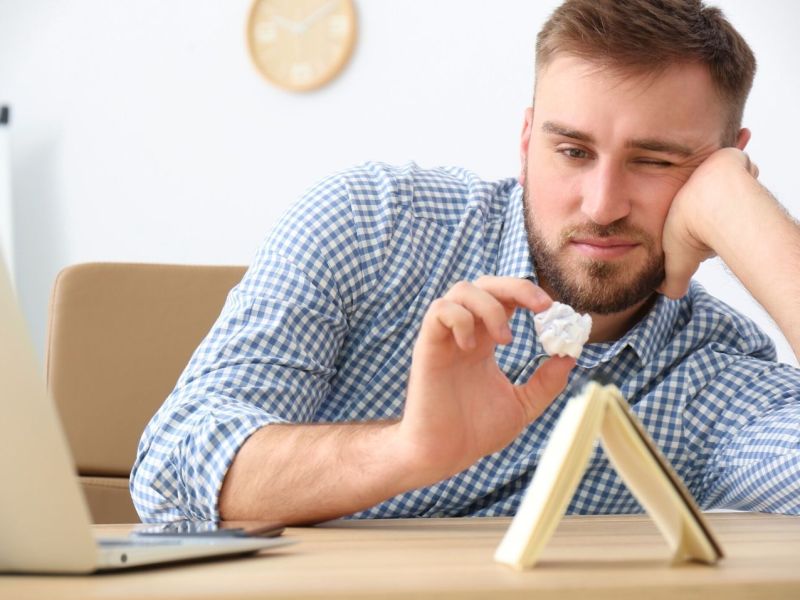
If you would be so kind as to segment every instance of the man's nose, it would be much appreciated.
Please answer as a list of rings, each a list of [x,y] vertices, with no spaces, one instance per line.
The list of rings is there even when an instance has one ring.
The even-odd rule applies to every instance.
[[[631,206],[628,187],[626,184],[623,169],[609,162],[598,161],[593,169],[588,173],[583,185],[582,194],[581,210],[589,219],[600,225],[608,225],[627,216],[630,212]]]

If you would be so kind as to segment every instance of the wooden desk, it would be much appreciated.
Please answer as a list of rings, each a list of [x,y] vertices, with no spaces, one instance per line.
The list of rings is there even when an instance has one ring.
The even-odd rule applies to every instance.
[[[493,562],[492,555],[510,520],[506,519],[453,519],[356,522],[339,521],[312,528],[289,528],[285,534],[300,543],[255,557],[93,576],[0,576],[0,597],[4,600],[98,599],[102,598],[146,600],[168,598],[343,598],[523,598],[645,600],[667,599],[800,598],[800,517],[731,513],[709,514],[709,519],[728,556],[716,568],[686,563],[671,568],[667,547],[651,522],[645,516],[569,517],[562,522],[535,569],[520,573]]]

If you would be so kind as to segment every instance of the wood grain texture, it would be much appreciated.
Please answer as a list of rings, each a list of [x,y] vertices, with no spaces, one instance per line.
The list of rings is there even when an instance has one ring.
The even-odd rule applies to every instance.
[[[0,576],[0,599],[86,599],[101,598],[153,600],[171,598],[349,598],[511,598],[649,600],[665,598],[697,599],[800,598],[800,517],[740,513],[714,513],[707,516],[727,555],[714,568],[697,564],[670,565],[669,550],[650,519],[641,515],[565,517],[534,570],[519,572],[493,562],[492,555],[510,521],[506,519],[457,519],[362,521],[337,521],[311,528],[288,528],[285,535],[300,543],[253,557],[96,576],[64,577]],[[121,526],[97,526],[96,531],[107,534],[125,533]]]

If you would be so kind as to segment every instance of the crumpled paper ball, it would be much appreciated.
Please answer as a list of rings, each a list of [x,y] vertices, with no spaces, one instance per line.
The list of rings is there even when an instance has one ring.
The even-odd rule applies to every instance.
[[[569,356],[576,358],[580,355],[584,344],[588,340],[592,324],[591,316],[587,314],[578,314],[568,305],[555,301],[550,308],[535,315],[534,320],[535,330],[544,349],[548,355]]]

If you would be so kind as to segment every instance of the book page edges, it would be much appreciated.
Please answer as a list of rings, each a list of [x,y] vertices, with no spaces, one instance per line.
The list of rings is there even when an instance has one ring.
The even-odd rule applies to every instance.
[[[583,475],[599,434],[606,410],[602,400],[598,401],[598,395],[602,393],[602,388],[596,384],[589,384],[582,395],[571,399],[565,407],[551,435],[542,457],[514,518],[494,555],[494,560],[519,570],[532,567],[560,521]]]
[[[667,461],[632,414],[620,392],[614,386],[608,386],[603,390],[608,396],[607,408],[600,432],[601,441],[608,457],[624,482],[654,521],[666,540],[673,554],[673,563],[689,559],[712,564],[723,556],[720,545],[713,537],[691,495]]]

